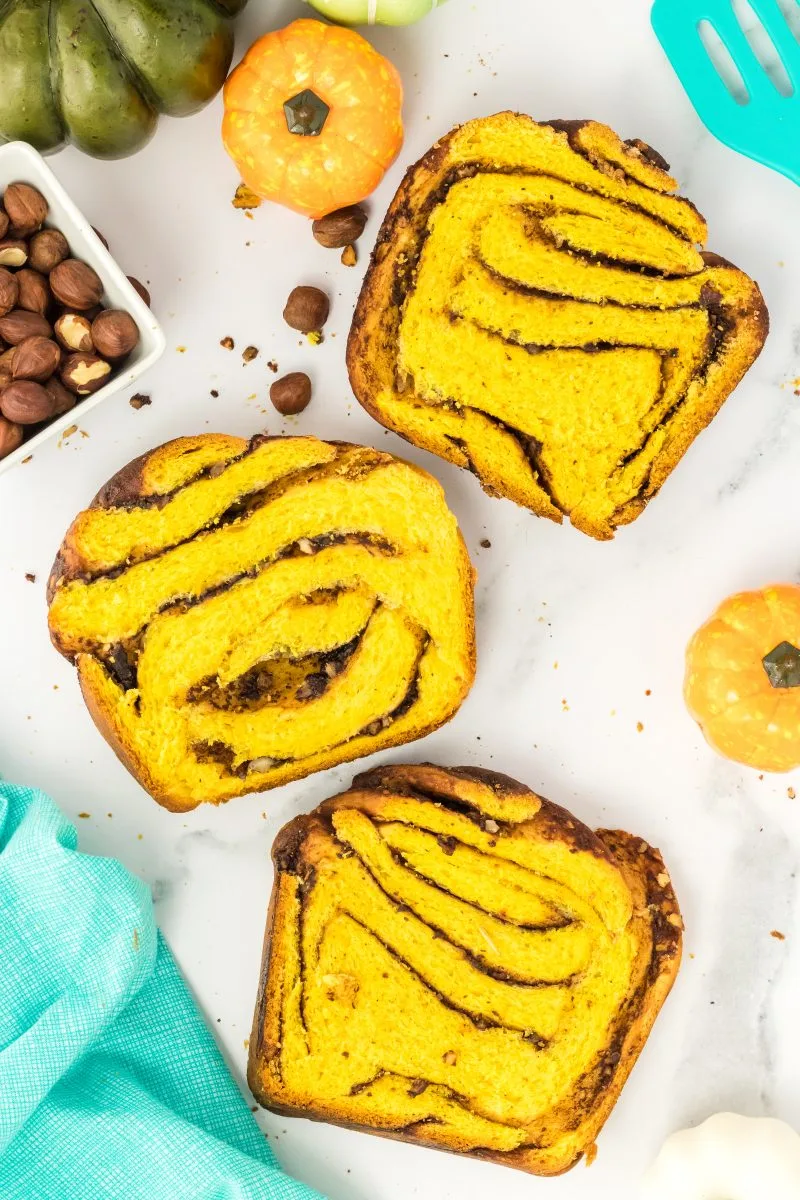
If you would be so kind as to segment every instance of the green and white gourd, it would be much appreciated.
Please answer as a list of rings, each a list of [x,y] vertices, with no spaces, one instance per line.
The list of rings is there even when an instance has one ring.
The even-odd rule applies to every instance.
[[[784,1122],[769,1118],[749,1118],[729,1113],[721,1113],[713,1116],[696,1128],[679,1132],[668,1138],[643,1182],[640,1194],[641,1200],[800,1200],[800,1135]]]
[[[421,19],[446,0],[307,0],[319,13],[333,21],[350,25],[370,25],[381,24],[397,26],[411,24]]]

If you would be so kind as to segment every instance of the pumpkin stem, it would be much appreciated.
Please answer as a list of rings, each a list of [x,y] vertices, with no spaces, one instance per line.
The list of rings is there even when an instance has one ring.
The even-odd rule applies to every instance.
[[[283,107],[288,129],[290,133],[302,136],[318,136],[325,125],[330,109],[312,90],[307,89],[284,102]]]
[[[784,641],[763,658],[762,663],[773,688],[791,688],[800,687],[800,649],[787,641]]]

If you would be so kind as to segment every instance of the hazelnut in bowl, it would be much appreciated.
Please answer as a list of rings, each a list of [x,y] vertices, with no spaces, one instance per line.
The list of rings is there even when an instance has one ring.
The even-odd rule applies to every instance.
[[[82,418],[87,410],[122,388],[130,387],[164,353],[165,337],[150,309],[145,287],[127,278],[102,239],[76,207],[40,155],[25,142],[14,142],[0,146],[0,473],[30,455],[38,444]]]

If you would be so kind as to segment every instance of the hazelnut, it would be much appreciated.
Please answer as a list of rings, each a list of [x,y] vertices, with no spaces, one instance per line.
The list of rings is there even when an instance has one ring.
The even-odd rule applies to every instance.
[[[53,399],[55,405],[54,416],[58,416],[72,409],[76,403],[76,395],[65,388],[56,375],[54,375],[45,382],[44,386]]]
[[[6,457],[15,451],[22,443],[24,436],[24,430],[20,424],[9,421],[4,418],[0,417],[0,459]]]
[[[85,310],[100,302],[104,290],[100,278],[91,266],[78,260],[70,258],[58,264],[50,274],[50,287],[56,298],[68,307],[80,310]]]
[[[363,233],[367,220],[366,212],[358,204],[342,208],[314,221],[312,225],[312,233],[317,242],[327,248],[343,248],[355,242]]]
[[[0,266],[17,268],[24,266],[28,258],[28,250],[26,241],[15,238],[3,238],[0,242]]]
[[[0,315],[4,315],[9,312],[16,306],[18,297],[18,287],[17,276],[1,266],[0,269]]]
[[[273,382],[270,388],[270,399],[277,411],[283,415],[294,415],[305,410],[311,398],[311,381],[305,373],[299,372],[293,372]]]
[[[5,237],[9,226],[9,220],[7,215],[0,206],[0,238]]]
[[[0,390],[13,381],[13,361],[16,350],[16,347],[11,347],[0,354]]]
[[[93,354],[73,353],[62,362],[60,372],[61,380],[67,389],[80,395],[88,395],[98,390],[106,381],[111,371],[111,367],[109,363]]]
[[[69,246],[65,237],[60,231],[53,229],[45,229],[34,234],[29,243],[29,265],[37,271],[47,274],[69,255]]]
[[[147,306],[150,307],[151,303],[151,298],[149,290],[140,281],[133,277],[127,276],[128,281],[134,289],[139,295]]]
[[[34,424],[50,419],[54,415],[55,403],[52,397],[40,383],[28,380],[15,380],[0,392],[0,413],[9,420],[23,425]]]
[[[65,312],[55,321],[54,330],[58,342],[67,350],[91,353],[95,350],[91,332],[91,323],[87,316],[81,313]]]
[[[91,327],[91,335],[96,351],[101,355],[110,359],[122,358],[131,352],[139,342],[139,329],[132,317],[126,311],[109,309],[100,313],[93,321]]]
[[[61,351],[56,342],[41,336],[33,336],[23,340],[14,349],[12,364],[13,379],[28,379],[44,383],[57,370],[61,357]]]
[[[16,275],[18,286],[18,297],[17,304],[19,308],[43,315],[46,311],[50,303],[51,297],[47,281],[44,276],[37,271],[27,267],[18,271]]]
[[[283,312],[283,318],[289,326],[303,333],[319,331],[325,323],[329,313],[330,303],[326,294],[316,287],[306,286],[297,286],[290,294]]]
[[[28,337],[35,336],[50,337],[52,332],[50,325],[42,315],[22,309],[17,308],[0,318],[0,336],[9,344],[14,346]]]
[[[10,221],[12,230],[19,235],[26,236],[38,230],[42,225],[48,214],[48,205],[43,195],[37,189],[26,183],[14,182],[6,187],[3,197],[3,205]]]
[[[105,249],[109,251],[109,243],[105,237],[96,227],[92,226],[92,230]]]

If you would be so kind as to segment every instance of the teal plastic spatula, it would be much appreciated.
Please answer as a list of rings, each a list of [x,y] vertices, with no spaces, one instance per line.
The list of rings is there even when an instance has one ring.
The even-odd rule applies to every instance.
[[[800,185],[800,46],[776,0],[749,0],[750,7],[774,46],[794,93],[784,96],[759,61],[729,0],[656,0],[651,14],[654,30],[700,118],[714,136],[733,149],[777,171]],[[707,21],[729,52],[748,95],[735,98],[706,47],[701,31]]]

